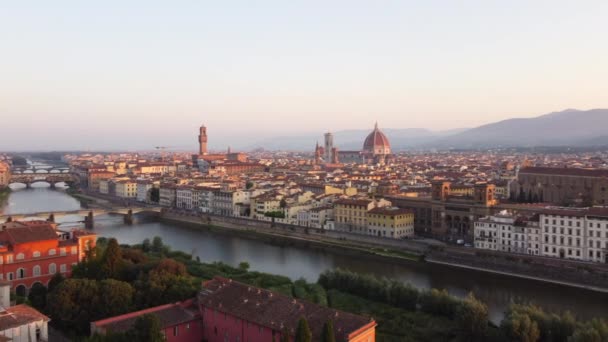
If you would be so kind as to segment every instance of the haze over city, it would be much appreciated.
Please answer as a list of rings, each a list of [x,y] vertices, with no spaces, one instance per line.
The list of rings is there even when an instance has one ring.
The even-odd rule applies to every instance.
[[[48,149],[150,149],[158,145],[170,145],[185,149],[196,149],[192,128],[204,123],[210,127],[211,148],[224,148],[230,143],[241,146],[277,136],[317,134],[330,130],[371,129],[377,120],[383,128],[426,128],[436,131],[470,127],[515,117],[532,117],[569,108],[585,109],[607,108],[608,46],[603,43],[608,29],[608,4],[603,1],[502,2],[470,1],[460,4],[438,1],[416,2],[397,1],[265,2],[155,2],[147,1],[88,3],[72,1],[4,3],[0,9],[0,61],[0,116],[6,129],[0,137],[0,149],[27,150]],[[37,139],[27,137],[35,127]]]

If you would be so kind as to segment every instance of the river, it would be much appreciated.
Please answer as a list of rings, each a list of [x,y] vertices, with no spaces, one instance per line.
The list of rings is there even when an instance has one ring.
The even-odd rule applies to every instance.
[[[608,294],[492,274],[461,270],[443,266],[418,263],[401,264],[342,254],[338,251],[328,251],[291,246],[284,247],[246,238],[197,230],[184,225],[163,223],[136,217],[136,223],[131,226],[124,225],[120,216],[96,216],[95,231],[101,237],[116,237],[120,243],[132,244],[139,243],[144,239],[159,236],[174,249],[194,254],[205,262],[221,261],[235,266],[242,261],[248,261],[252,270],[284,275],[294,279],[302,277],[314,282],[323,271],[339,267],[366,273],[371,273],[410,283],[421,289],[444,288],[454,295],[463,296],[472,291],[479,298],[488,304],[491,319],[497,323],[510,302],[530,302],[550,310],[561,311],[569,310],[581,318],[608,317]],[[5,214],[16,214],[58,210],[78,210],[81,204],[59,188],[53,191],[43,183],[35,184],[30,190],[18,185],[12,185],[13,191],[1,211]],[[63,227],[78,225],[79,217],[65,217],[59,220]]]

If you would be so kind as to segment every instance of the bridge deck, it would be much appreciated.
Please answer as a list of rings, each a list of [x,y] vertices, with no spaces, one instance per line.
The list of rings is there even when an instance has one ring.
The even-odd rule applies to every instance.
[[[160,212],[160,208],[152,207],[136,207],[132,208],[125,208],[103,209],[86,209],[71,211],[64,211],[42,212],[23,214],[10,214],[0,215],[0,222],[5,222],[9,217],[14,220],[18,220],[28,218],[40,218],[45,220],[49,218],[52,213],[56,219],[57,218],[76,215],[81,216],[85,216],[92,212],[94,216],[106,214],[127,215],[129,210],[132,210],[133,214],[144,212]]]

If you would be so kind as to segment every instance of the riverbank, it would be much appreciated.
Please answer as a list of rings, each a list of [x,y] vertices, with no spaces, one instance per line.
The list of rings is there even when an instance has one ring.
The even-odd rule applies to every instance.
[[[491,273],[503,276],[525,279],[532,281],[584,289],[595,292],[608,293],[608,274],[591,268],[587,265],[574,267],[570,265],[533,264],[519,261],[511,255],[507,256],[486,255],[475,251],[453,251],[412,244],[395,248],[395,243],[383,245],[384,241],[341,232],[326,232],[295,226],[274,226],[268,222],[237,218],[228,218],[210,215],[202,216],[195,214],[166,211],[159,218],[164,221],[186,223],[198,228],[232,234],[279,244],[296,244],[311,248],[320,248],[334,251],[339,250],[343,253],[356,253],[372,258],[393,262],[428,262],[447,267],[463,269],[473,272]]]
[[[509,272],[504,272],[486,268],[471,266],[464,265],[455,263],[445,262],[437,260],[430,258],[426,258],[425,261],[429,263],[469,270],[486,273],[489,273],[530,280],[550,283],[558,285],[579,288],[596,292],[608,293],[608,288],[604,288],[587,285],[579,284],[571,282],[561,281],[545,278]]]
[[[366,257],[376,260],[403,263],[422,262],[425,255],[414,253],[389,249],[381,246],[372,247],[365,245],[345,240],[327,238],[323,239],[310,236],[300,236],[295,232],[282,232],[278,230],[271,231],[264,229],[258,229],[245,226],[237,226],[214,220],[211,224],[195,221],[186,217],[182,217],[161,215],[159,219],[164,222],[169,223],[177,223],[191,229],[206,231],[217,234],[232,235],[252,240],[260,241],[274,245],[284,247],[295,246],[334,252],[338,252],[343,255],[356,256],[366,255]]]

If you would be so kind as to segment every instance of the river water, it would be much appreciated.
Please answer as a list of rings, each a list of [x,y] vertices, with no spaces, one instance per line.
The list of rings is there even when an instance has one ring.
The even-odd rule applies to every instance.
[[[253,270],[284,275],[294,279],[302,277],[310,281],[316,281],[319,274],[328,269],[343,268],[366,273],[371,273],[410,283],[421,289],[444,288],[454,295],[463,296],[472,291],[488,305],[491,318],[495,323],[500,320],[510,302],[530,302],[551,310],[560,311],[569,310],[581,318],[608,317],[608,294],[479,272],[466,271],[442,266],[419,263],[402,264],[342,254],[338,251],[327,251],[294,246],[284,247],[245,238],[194,229],[186,225],[161,223],[136,217],[136,223],[131,226],[124,225],[120,216],[104,215],[95,218],[95,232],[100,236],[117,238],[119,242],[128,244],[139,243],[144,239],[159,236],[172,248],[199,256],[203,262],[221,261],[233,265],[246,260]],[[76,210],[81,207],[80,202],[60,190],[52,190],[42,183],[26,189],[18,185],[12,185],[14,190],[1,210],[6,214],[17,214],[58,210]],[[64,228],[79,224],[80,217],[64,217],[59,220]]]

